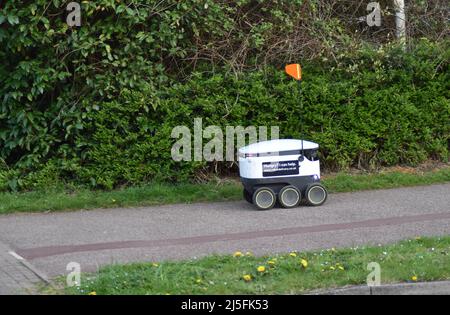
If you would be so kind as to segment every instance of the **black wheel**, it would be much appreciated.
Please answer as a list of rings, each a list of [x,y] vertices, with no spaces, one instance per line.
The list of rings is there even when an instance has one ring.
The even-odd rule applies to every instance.
[[[252,195],[245,189],[243,189],[243,196],[246,201],[252,204],[253,204]]]
[[[265,187],[260,187],[253,193],[253,197],[252,200],[254,205],[260,210],[267,210],[272,209],[276,202],[276,197],[275,193],[271,188]]]
[[[308,205],[313,206],[319,206],[323,204],[326,201],[327,197],[327,191],[324,186],[319,183],[315,183],[308,186],[305,192],[305,198]]]
[[[280,191],[278,195],[278,199],[282,207],[287,208],[292,208],[298,206],[301,200],[301,194],[299,190],[294,186],[293,185],[290,185],[283,187]]]

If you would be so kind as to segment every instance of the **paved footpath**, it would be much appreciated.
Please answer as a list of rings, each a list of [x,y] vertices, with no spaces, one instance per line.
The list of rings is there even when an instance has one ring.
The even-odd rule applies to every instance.
[[[192,258],[214,253],[231,253],[237,250],[250,251],[257,255],[294,250],[309,250],[325,248],[387,243],[417,236],[450,235],[450,183],[438,185],[347,193],[331,194],[326,204],[320,207],[301,207],[293,209],[275,209],[268,211],[257,211],[244,201],[216,203],[182,204],[150,207],[33,214],[17,214],[0,216],[0,241],[38,269],[50,276],[67,274],[66,267],[69,262],[79,262],[82,271],[93,271],[105,264]],[[0,278],[4,278],[3,259]],[[2,259],[6,250],[2,248]]]

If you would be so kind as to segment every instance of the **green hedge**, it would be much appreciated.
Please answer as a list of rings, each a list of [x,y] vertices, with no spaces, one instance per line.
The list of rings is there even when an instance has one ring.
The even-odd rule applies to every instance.
[[[253,71],[239,77],[225,74],[193,74],[188,82],[175,84],[149,97],[148,91],[123,89],[118,99],[97,104],[84,115],[83,127],[75,141],[76,154],[51,160],[40,170],[21,178],[17,186],[23,188],[33,188],[54,184],[59,180],[105,188],[137,184],[154,180],[185,181],[216,170],[220,172],[236,172],[236,165],[224,162],[209,164],[202,162],[175,162],[171,159],[170,150],[175,140],[170,137],[171,129],[178,125],[185,125],[192,129],[194,117],[203,117],[203,126],[212,125],[226,126],[231,125],[279,126],[282,137],[300,137],[301,123],[304,123],[306,138],[320,143],[322,164],[327,170],[340,170],[352,167],[373,168],[381,165],[416,164],[431,158],[448,161],[450,121],[448,50],[425,41],[408,54],[394,47],[384,50],[360,52],[352,58],[356,63],[333,70],[327,65],[305,65],[302,87],[304,112],[300,110],[298,83],[288,79],[280,69],[268,68],[264,71]],[[3,189],[11,186],[10,179],[21,174],[17,171],[1,172]]]
[[[55,0],[11,1],[2,2],[0,13],[0,62],[0,190],[19,190],[71,184],[105,188],[137,184],[152,180],[183,181],[195,178],[202,179],[217,171],[222,174],[236,171],[236,165],[228,163],[176,163],[170,159],[170,131],[176,125],[192,126],[194,117],[202,117],[205,125],[280,125],[282,136],[300,137],[300,114],[305,117],[305,130],[309,138],[320,142],[323,165],[328,169],[343,169],[354,166],[367,168],[401,163],[414,164],[430,158],[447,160],[448,156],[449,110],[449,46],[447,40],[436,43],[423,40],[416,44],[417,34],[423,35],[421,23],[427,24],[428,38],[443,38],[446,24],[440,22],[442,0],[412,1],[409,5],[410,26],[409,53],[386,47],[386,51],[360,48],[369,40],[379,47],[390,38],[392,17],[385,15],[386,27],[381,32],[348,22],[355,13],[364,14],[364,8],[349,0],[343,5],[333,7],[325,5],[328,1],[278,0],[271,1],[251,0],[234,1],[196,0],[82,1],[82,27],[70,29],[65,22],[67,1]],[[297,61],[305,65],[304,97],[305,113],[300,112],[297,87],[281,73],[284,63]]]

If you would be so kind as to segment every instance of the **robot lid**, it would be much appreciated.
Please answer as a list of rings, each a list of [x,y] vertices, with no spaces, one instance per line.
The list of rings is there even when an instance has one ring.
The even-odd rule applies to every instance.
[[[272,140],[259,142],[248,145],[239,149],[239,155],[249,154],[272,153],[278,152],[291,151],[296,151],[302,149],[302,141],[304,150],[318,149],[319,145],[313,142],[305,140],[291,139],[278,139]]]

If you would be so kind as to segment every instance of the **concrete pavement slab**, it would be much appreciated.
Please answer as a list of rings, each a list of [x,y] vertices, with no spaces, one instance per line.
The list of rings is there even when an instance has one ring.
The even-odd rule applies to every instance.
[[[13,252],[11,255],[11,249],[4,244],[0,242],[0,295],[20,295],[29,294],[33,292],[35,285],[41,282],[41,279],[31,270],[23,264],[18,256],[15,257]]]
[[[450,295],[450,281],[435,281],[431,282],[405,283],[389,284],[369,287],[365,285],[361,286],[352,286],[336,289],[311,292],[310,295]]]

